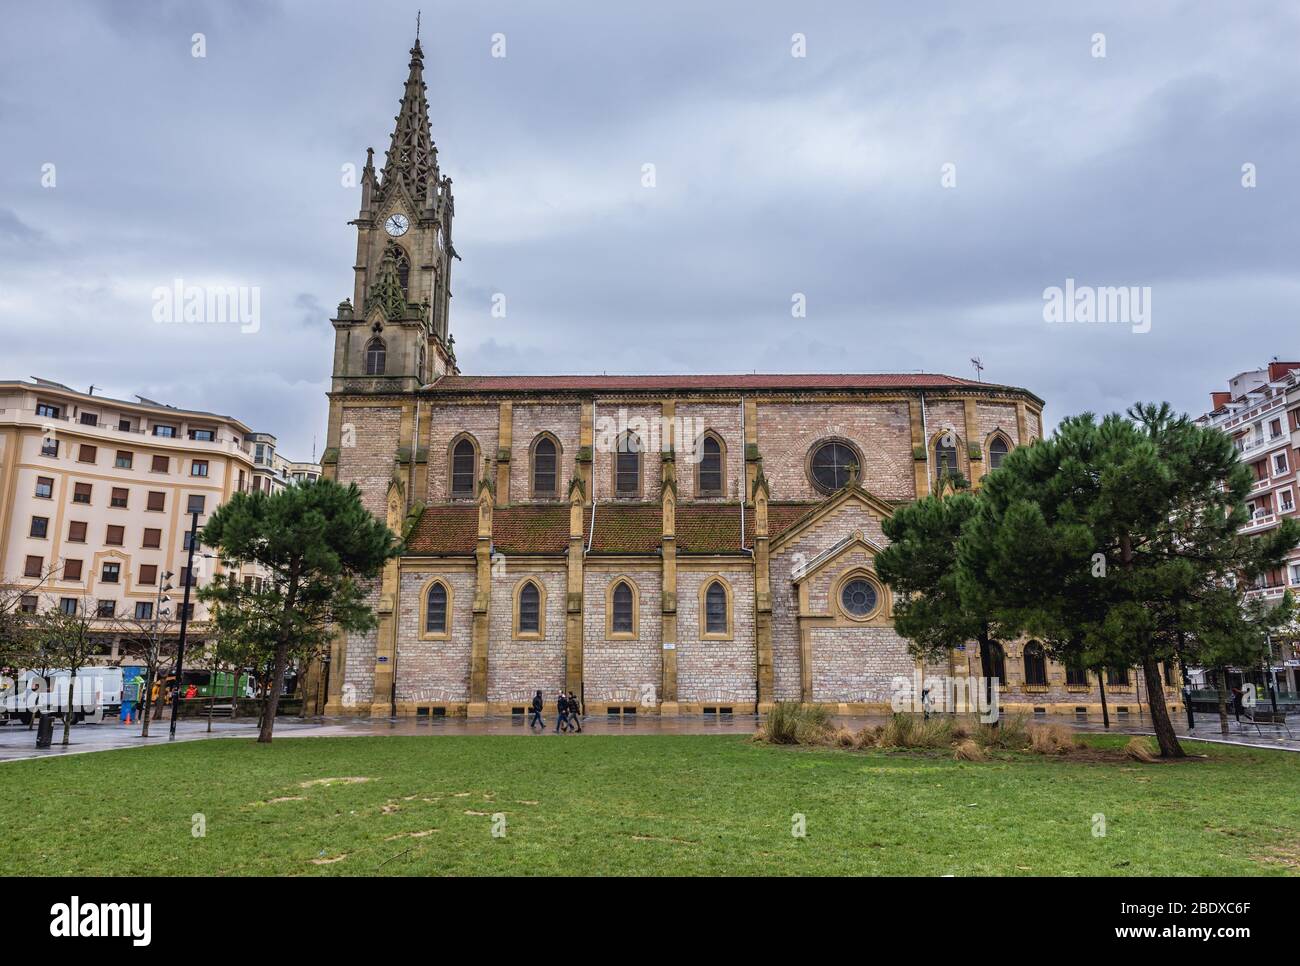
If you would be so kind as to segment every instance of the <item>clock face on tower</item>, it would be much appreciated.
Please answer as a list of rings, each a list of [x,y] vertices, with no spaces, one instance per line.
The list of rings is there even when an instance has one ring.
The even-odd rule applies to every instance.
[[[388,234],[393,237],[399,237],[407,232],[409,225],[409,221],[406,216],[399,214],[392,214],[386,221],[384,227]]]

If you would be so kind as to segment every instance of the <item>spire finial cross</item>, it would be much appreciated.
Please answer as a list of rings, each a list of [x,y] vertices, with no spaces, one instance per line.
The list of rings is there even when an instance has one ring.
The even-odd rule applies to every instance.
[[[421,11],[417,10],[417,21],[416,40],[418,41],[419,37],[421,16]]]

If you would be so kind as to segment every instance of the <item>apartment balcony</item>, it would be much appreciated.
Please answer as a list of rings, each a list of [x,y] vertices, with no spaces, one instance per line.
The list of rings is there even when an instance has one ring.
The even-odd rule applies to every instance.
[[[1264,600],[1271,601],[1280,600],[1288,588],[1283,584],[1252,588],[1244,592],[1244,597],[1248,600]]]
[[[1279,518],[1272,510],[1256,510],[1252,519],[1242,526],[1240,532],[1244,534],[1249,534],[1261,532],[1271,529],[1279,525]]]
[[[198,440],[185,435],[168,436],[156,435],[146,429],[123,429],[109,424],[86,424],[65,415],[57,417],[39,414],[33,409],[0,408],[0,424],[39,429],[42,434],[60,436],[75,434],[102,441],[106,444],[142,446],[146,445],[178,447],[198,453],[222,454],[248,456],[248,450],[237,437],[217,433],[213,440]]]

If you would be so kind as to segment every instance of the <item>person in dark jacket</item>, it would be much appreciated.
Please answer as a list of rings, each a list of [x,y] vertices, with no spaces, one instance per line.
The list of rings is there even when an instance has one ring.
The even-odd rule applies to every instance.
[[[531,714],[529,724],[530,729],[539,726],[545,731],[545,724],[541,716],[543,705],[542,693],[539,688],[536,692],[532,700],[530,707]]]
[[[571,691],[568,694],[569,725],[571,731],[581,732],[582,730],[580,706],[576,694]]]
[[[557,702],[557,718],[556,733],[569,729],[568,716],[569,707],[568,700],[564,692],[562,691],[558,693]]]
[[[1232,688],[1232,705],[1235,719],[1239,724],[1241,715],[1243,712],[1243,690],[1239,688]]]

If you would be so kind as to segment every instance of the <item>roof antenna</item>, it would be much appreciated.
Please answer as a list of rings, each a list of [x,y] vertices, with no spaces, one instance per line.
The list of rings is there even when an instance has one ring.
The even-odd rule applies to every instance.
[[[89,388],[88,395],[89,395],[93,396],[94,392],[97,387],[96,387],[92,384]]]
[[[984,367],[981,361],[978,357],[973,357],[969,360],[976,370],[977,382],[982,382],[982,372]]]

